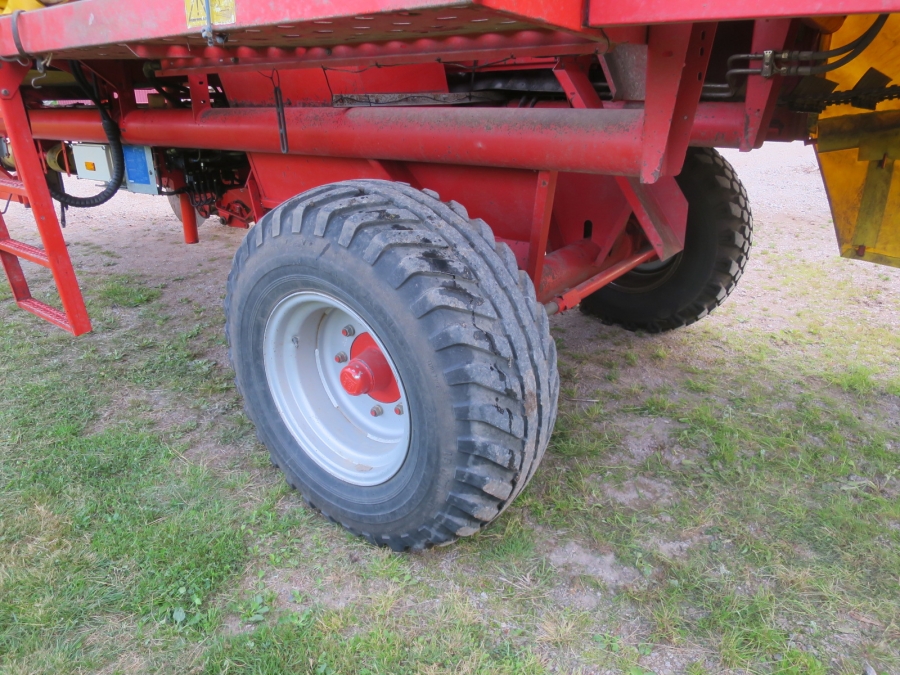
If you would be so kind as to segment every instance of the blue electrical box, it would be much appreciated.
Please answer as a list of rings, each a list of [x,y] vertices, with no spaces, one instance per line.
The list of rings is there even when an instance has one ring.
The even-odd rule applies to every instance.
[[[157,182],[157,175],[153,159],[153,154],[151,148],[147,146],[132,146],[124,145],[123,149],[126,173],[126,189],[132,192],[156,195],[160,193]]]

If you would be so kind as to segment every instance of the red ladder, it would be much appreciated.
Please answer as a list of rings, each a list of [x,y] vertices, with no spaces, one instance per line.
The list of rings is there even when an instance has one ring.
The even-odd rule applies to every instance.
[[[29,68],[16,63],[0,62],[0,112],[15,159],[17,178],[0,177],[0,198],[26,198],[31,207],[42,243],[43,249],[10,238],[5,222],[0,213],[0,260],[6,273],[16,302],[18,306],[77,336],[90,331],[91,324],[66,246],[35,144],[19,87]],[[62,304],[62,310],[50,306],[32,297],[20,263],[20,258],[42,266],[51,270]]]

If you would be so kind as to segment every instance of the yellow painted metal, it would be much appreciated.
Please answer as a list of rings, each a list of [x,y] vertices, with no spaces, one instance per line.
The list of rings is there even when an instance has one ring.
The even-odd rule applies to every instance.
[[[9,14],[14,11],[21,10],[25,11],[43,8],[45,5],[36,0],[0,0],[0,14]]]
[[[71,1],[69,0],[0,0],[0,15],[5,14],[10,14],[15,11],[26,11],[43,8],[49,5],[60,4]]]
[[[900,168],[894,164],[900,159],[900,100],[880,102],[875,112],[846,105],[828,107],[819,117],[816,131],[818,159],[827,191],[842,256],[900,267]],[[837,91],[851,90],[871,67],[892,78],[891,84],[900,84],[900,15],[891,15],[875,42],[856,59],[826,76],[838,84]],[[830,47],[835,48],[847,43],[863,33],[875,19],[874,15],[849,16],[837,32],[831,36]]]

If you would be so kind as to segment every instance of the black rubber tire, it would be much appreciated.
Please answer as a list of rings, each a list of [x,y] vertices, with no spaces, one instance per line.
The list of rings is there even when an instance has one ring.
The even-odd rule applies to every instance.
[[[705,148],[690,148],[677,181],[688,201],[689,209],[684,250],[672,258],[668,265],[652,273],[631,272],[584,299],[580,306],[584,313],[600,318],[605,323],[634,331],[662,332],[688,325],[704,317],[721,304],[734,289],[746,266],[752,241],[752,215],[746,191],[730,164],[716,150]]]
[[[179,222],[182,222],[182,215],[180,199],[179,195],[166,195],[172,209],[173,213]],[[205,222],[208,219],[200,214],[199,210],[195,209],[196,221],[198,226]]]
[[[225,308],[229,353],[247,412],[274,461],[311,506],[370,542],[397,550],[422,549],[474,533],[496,518],[526,486],[542,457],[555,422],[559,386],[555,347],[544,310],[537,302],[531,280],[517,269],[514,255],[506,245],[496,243],[489,227],[481,220],[470,220],[461,204],[440,202],[437,194],[386,181],[360,180],[326,185],[295,197],[266,215],[247,235],[236,254],[228,281]],[[373,328],[393,360],[407,394],[413,428],[409,454],[399,472],[384,483],[370,487],[351,486],[319,467],[292,437],[274,404],[266,379],[261,343],[269,313],[279,300],[301,289],[328,292],[350,306]]]

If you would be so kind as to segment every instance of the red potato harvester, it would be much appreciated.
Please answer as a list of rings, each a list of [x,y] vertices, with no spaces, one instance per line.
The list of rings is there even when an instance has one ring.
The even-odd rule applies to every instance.
[[[498,516],[528,484],[547,446],[556,416],[559,379],[547,315],[575,308],[631,330],[666,331],[692,323],[716,308],[736,286],[748,259],[753,223],[746,192],[717,147],[751,150],[765,142],[803,140],[816,145],[843,256],[897,266],[900,262],[900,223],[894,163],[900,156],[900,49],[900,0],[825,0],[761,1],[608,0],[351,0],[323,3],[234,0],[82,0],[60,3],[0,0],[0,196],[31,206],[42,247],[11,239],[0,219],[0,257],[19,306],[78,336],[92,329],[60,229],[57,209],[97,207],[123,190],[168,196],[183,224],[185,243],[198,243],[198,220],[213,217],[249,231],[235,255],[227,287],[226,330],[239,390],[273,460],[312,506],[367,540],[399,550],[424,548],[477,532]],[[22,260],[52,270],[62,307],[51,307],[30,296]],[[66,194],[63,175],[102,182],[93,198]]]

